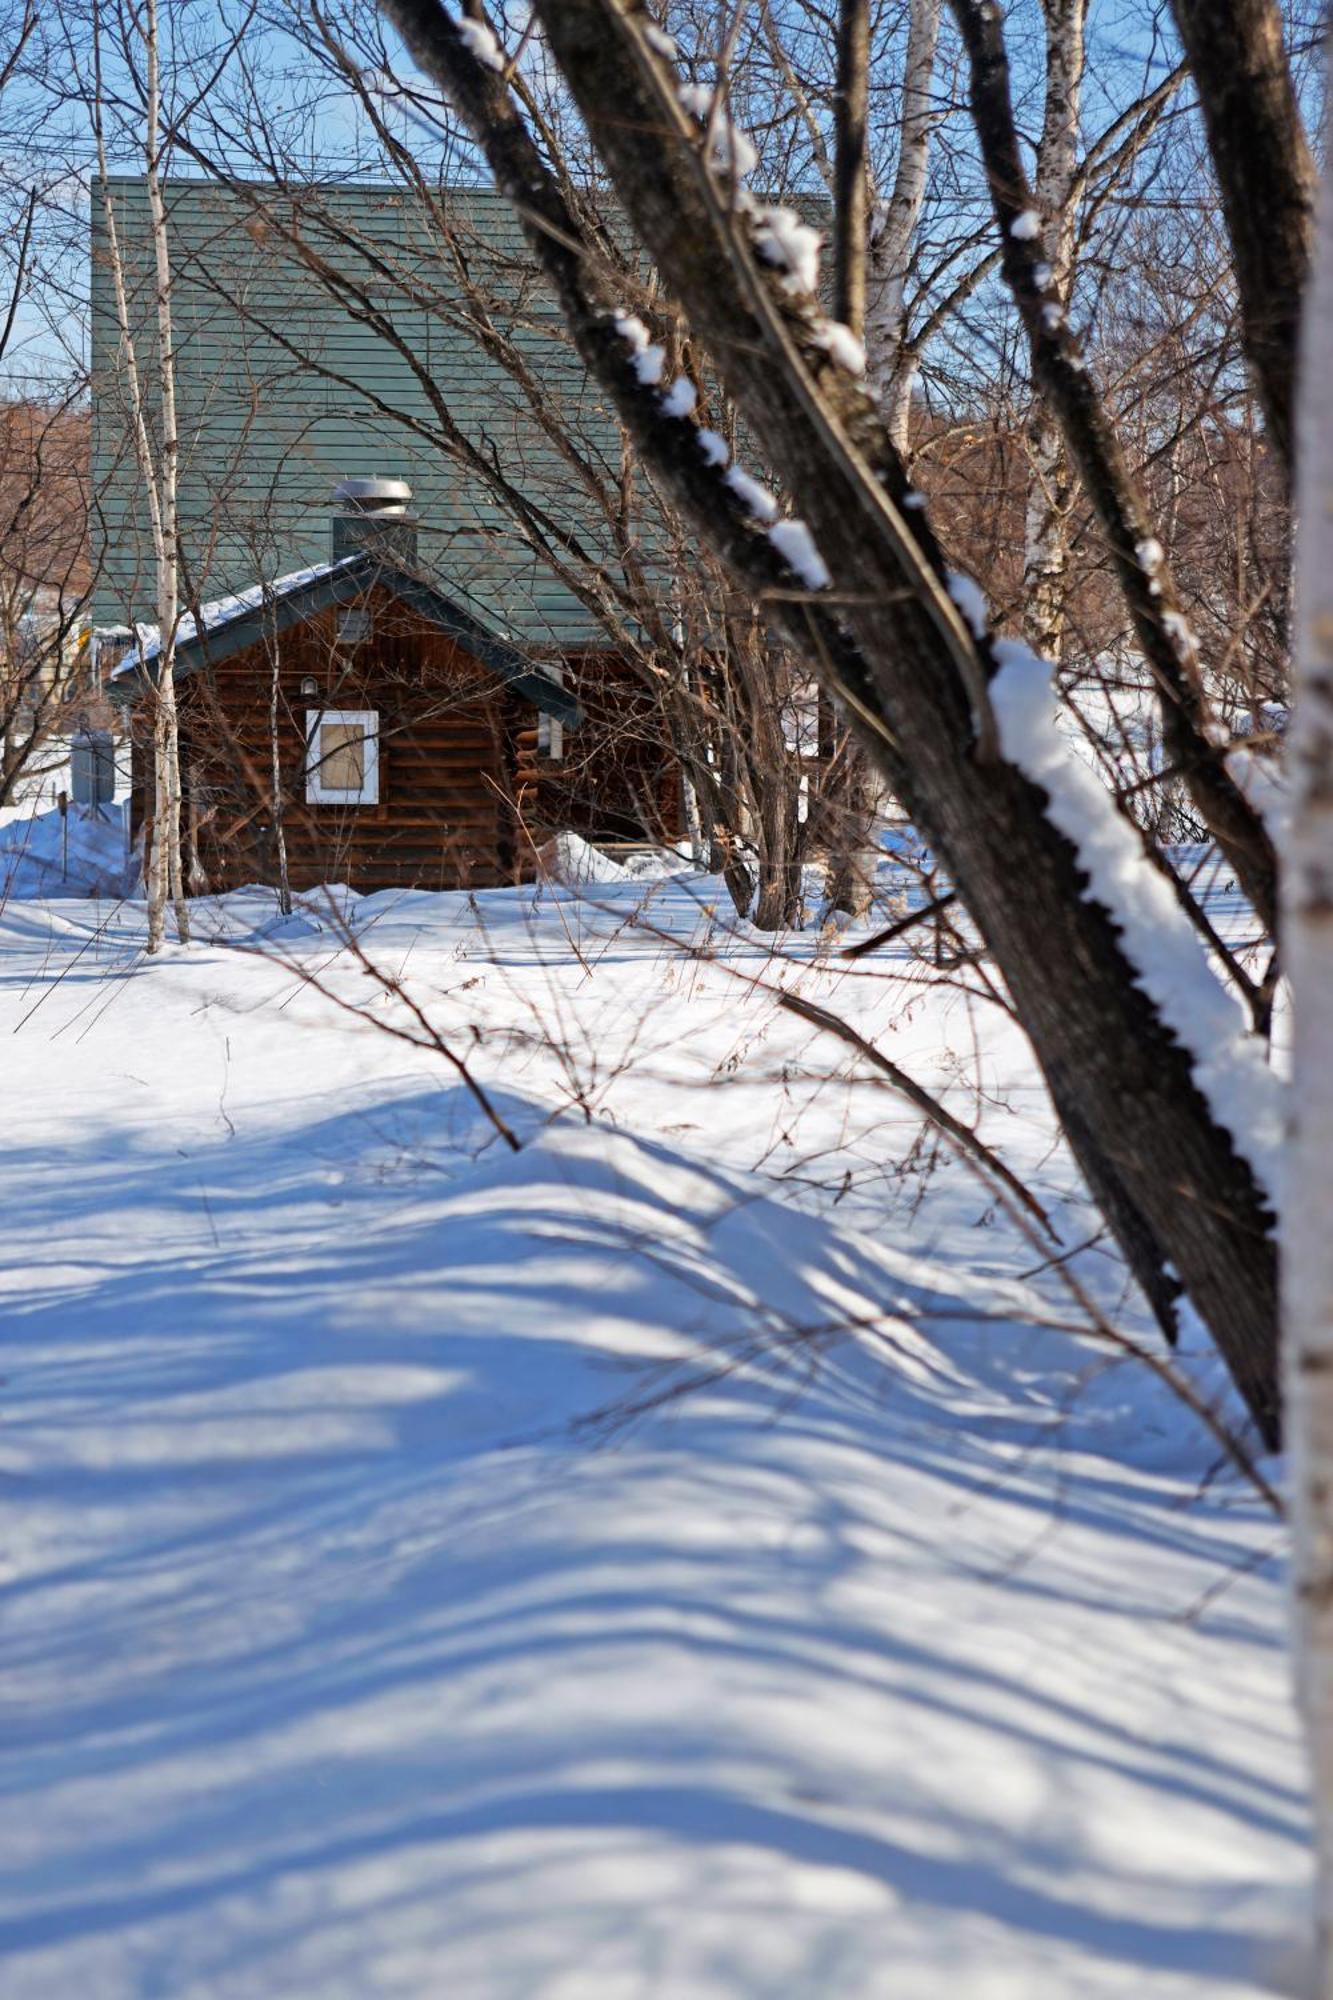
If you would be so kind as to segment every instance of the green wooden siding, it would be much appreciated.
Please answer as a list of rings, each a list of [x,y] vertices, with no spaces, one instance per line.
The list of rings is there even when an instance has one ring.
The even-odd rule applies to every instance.
[[[386,408],[437,430],[429,389],[377,328],[358,320],[293,258],[279,228],[264,227],[247,197],[203,181],[175,181],[169,189],[177,350],[182,540],[190,597],[205,600],[328,558],[330,489],[343,476],[389,475],[408,479],[422,520],[420,555],[459,603],[526,646],[576,647],[604,640],[599,626],[524,542],[510,515],[429,436],[415,435]],[[605,531],[568,468],[547,441],[506,370],[461,322],[461,287],[418,202],[399,189],[358,184],[315,190],[299,204],[302,233],[397,327],[464,436],[496,457],[514,481],[594,547]],[[104,556],[94,609],[103,624],[154,616],[151,536],[133,455],[100,198],[95,189],[92,252],[93,465]],[[545,393],[561,399],[614,478],[620,435],[568,343],[557,311],[531,273],[512,214],[494,194],[466,189],[440,198],[502,332],[515,338]],[[151,250],[144,183],[123,177],[111,183],[146,373],[151,381]],[[272,211],[282,221],[295,212],[292,199]]]

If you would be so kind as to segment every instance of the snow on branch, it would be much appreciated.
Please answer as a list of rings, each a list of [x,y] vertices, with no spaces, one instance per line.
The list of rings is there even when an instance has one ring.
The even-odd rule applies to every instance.
[[[731,115],[725,93],[700,84],[683,83],[678,86],[677,96],[682,108],[705,128],[709,163],[717,171],[729,174],[740,184],[758,163],[758,152],[749,136],[736,125]]]
[[[663,397],[662,406],[664,414],[675,417],[686,417],[692,413],[697,403],[697,390],[687,376],[677,376]]]
[[[767,526],[769,542],[805,589],[814,592],[828,587],[832,576],[805,522],[796,517],[778,520],[778,502],[766,486],[731,461],[726,441],[714,430],[694,424],[697,441],[707,465],[720,469],[722,482],[758,524]],[[613,314],[616,331],[628,346],[635,375],[643,386],[654,387],[661,383],[666,361],[665,346],[654,342],[640,317],[622,308]],[[694,384],[684,375],[676,377],[659,399],[661,414],[684,421],[691,420],[699,399]],[[853,339],[846,329],[832,329]]]
[[[734,212],[748,220],[754,250],[761,263],[776,274],[778,288],[792,298],[817,299],[824,233],[804,220],[797,210],[781,204],[757,204],[744,181],[759,159],[751,138],[737,128],[719,94],[705,85],[685,83],[676,88],[681,107],[705,127],[709,136],[707,158],[714,171],[728,175],[733,182]],[[862,341],[846,324],[814,311],[804,329],[810,346],[827,354],[836,366],[859,378],[867,373],[866,351]],[[650,46],[659,47],[649,36]]]
[[[722,476],[725,484],[758,521],[772,521],[777,513],[777,503],[771,492],[738,465],[731,465]]]
[[[768,206],[755,210],[753,233],[756,249],[762,261],[783,274],[780,280],[783,289],[795,293],[817,293],[822,237],[818,230],[805,223],[795,211],[783,206]]]
[[[769,530],[769,540],[800,577],[808,589],[817,591],[827,587],[831,580],[830,573],[806,523],[798,518],[792,517],[775,523]]]
[[[461,16],[453,16],[453,23],[460,38],[473,56],[486,67],[497,72],[504,71],[506,59],[494,33],[485,23]]]
[[[946,580],[949,596],[962,614],[975,639],[985,641],[989,628],[989,610],[984,594],[973,579],[961,573],[951,572]]]
[[[1196,1086],[1277,1211],[1278,1166],[1285,1122],[1285,1088],[1266,1060],[1264,1043],[1251,1033],[1241,1003],[1217,977],[1168,884],[1145,861],[1138,838],[1097,778],[1060,736],[1049,667],[1021,642],[998,640],[993,647],[999,670],[989,689],[1003,755],[1048,796],[1050,820],[1070,842],[1089,881],[1089,894],[1112,918],[1136,978],[1190,1059]]]
[[[636,376],[641,383],[652,387],[660,383],[665,366],[666,355],[664,346],[652,342],[647,328],[638,316],[623,310],[617,310],[614,316],[616,328],[631,350],[632,362]]]
[[[867,371],[867,354],[864,342],[843,323],[821,318],[814,327],[812,337],[814,345],[826,351],[836,364],[854,376],[864,376]]]

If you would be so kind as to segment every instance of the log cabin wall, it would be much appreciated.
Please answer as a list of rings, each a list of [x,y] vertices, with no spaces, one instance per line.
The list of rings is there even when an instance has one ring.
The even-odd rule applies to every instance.
[[[362,891],[398,886],[444,889],[487,887],[532,876],[531,848],[519,840],[513,798],[516,729],[526,705],[446,634],[382,590],[360,607],[337,607],[180,680],[181,737],[190,836],[209,890],[278,880],[277,822],[273,808],[271,702],[276,659],[278,760],[281,774],[281,817],[291,886],[297,890],[337,881]],[[306,799],[306,712],[320,708],[376,711],[379,736],[379,799],[375,804],[317,803]],[[349,610],[369,611],[369,632],[355,643],[345,643]]]
[[[558,759],[543,750],[546,731],[538,710],[410,606],[381,589],[359,605],[330,608],[268,642],[259,641],[178,681],[183,769],[186,776],[185,833],[193,890],[221,891],[252,882],[278,883],[278,819],[286,844],[288,880],[296,891],[341,881],[362,892],[395,886],[455,891],[531,880],[539,871],[539,851],[552,834],[570,829],[593,841],[678,840],[682,829],[679,771],[666,748],[662,710],[629,666],[612,653],[581,652],[562,661],[564,684],[585,710],[578,728],[564,727]],[[379,798],[375,804],[318,803],[307,799],[306,715],[319,709],[373,710],[379,717]],[[137,835],[148,813],[151,719],[143,703],[135,717],[136,756],[132,819]],[[281,811],[274,813],[271,719],[275,660]],[[349,615],[369,612],[366,635],[349,644]]]
[[[519,744],[518,768],[526,818],[546,834],[569,828],[593,842],[648,841],[670,844],[680,838],[684,830],[679,767],[668,745],[666,717],[659,697],[621,656],[607,651],[583,651],[563,658],[563,684],[576,696],[584,715],[578,729],[563,731],[562,754],[557,762],[538,754],[538,727],[535,713],[525,717]]]

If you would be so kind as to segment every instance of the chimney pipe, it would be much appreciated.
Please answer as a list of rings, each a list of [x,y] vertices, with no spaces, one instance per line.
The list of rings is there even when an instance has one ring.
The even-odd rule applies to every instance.
[[[335,562],[362,552],[371,553],[390,565],[414,569],[418,560],[418,518],[411,510],[411,488],[404,480],[389,478],[353,477],[340,480],[333,491],[332,557]]]

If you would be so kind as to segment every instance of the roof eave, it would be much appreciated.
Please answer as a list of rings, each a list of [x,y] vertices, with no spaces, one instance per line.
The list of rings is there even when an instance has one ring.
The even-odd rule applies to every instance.
[[[177,643],[173,663],[174,677],[182,678],[202,667],[219,665],[264,638],[274,638],[330,608],[354,601],[377,582],[388,584],[397,598],[410,604],[533,705],[573,728],[582,721],[582,712],[574,698],[512,645],[496,636],[422,577],[366,554],[299,588],[260,604]],[[126,706],[156,687],[159,675],[155,660],[113,674],[107,690],[112,700]]]

